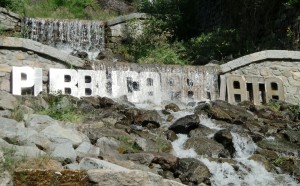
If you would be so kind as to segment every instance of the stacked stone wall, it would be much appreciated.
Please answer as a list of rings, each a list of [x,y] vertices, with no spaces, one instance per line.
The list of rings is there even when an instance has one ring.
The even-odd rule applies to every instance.
[[[0,7],[0,30],[5,31],[21,31],[21,17],[19,15],[12,12],[4,8]]]

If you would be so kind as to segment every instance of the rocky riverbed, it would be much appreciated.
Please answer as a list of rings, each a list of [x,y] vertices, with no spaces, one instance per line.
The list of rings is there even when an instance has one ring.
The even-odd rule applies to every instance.
[[[98,97],[88,97],[79,99],[72,97],[59,95],[53,96],[48,95],[30,96],[14,96],[6,92],[0,92],[0,185],[140,185],[262,185],[298,185],[300,180],[300,127],[299,106],[276,101],[272,101],[268,105],[256,106],[248,102],[243,102],[238,105],[231,105],[226,102],[220,101],[195,103],[193,106],[171,103],[150,109],[152,105],[135,105],[127,101],[125,97],[115,100]]]

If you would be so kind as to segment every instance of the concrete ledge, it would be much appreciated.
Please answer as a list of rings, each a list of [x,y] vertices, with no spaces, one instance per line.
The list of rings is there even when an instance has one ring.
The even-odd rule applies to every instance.
[[[51,47],[29,39],[18,38],[12,37],[0,37],[0,47],[11,48],[17,48],[24,49],[29,51],[33,51],[39,54],[45,55],[51,58],[53,58],[66,64],[67,65],[75,67],[80,68],[84,67],[85,62],[81,59],[77,57],[65,53],[53,47]]]
[[[126,22],[133,19],[145,19],[147,18],[147,14],[143,13],[132,13],[132,14],[121,16],[118,17],[111,20],[107,21],[107,26],[111,26],[125,22]]]
[[[250,64],[252,63],[256,63],[261,61],[272,60],[279,60],[296,61],[300,61],[300,51],[277,50],[264,50],[266,51],[262,51],[250,54],[236,59],[220,66],[221,68],[221,73],[224,74],[234,70]]]

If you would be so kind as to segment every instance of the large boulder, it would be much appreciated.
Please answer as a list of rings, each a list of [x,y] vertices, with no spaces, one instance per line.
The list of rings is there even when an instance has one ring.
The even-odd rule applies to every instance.
[[[232,143],[233,138],[231,134],[231,131],[227,129],[223,130],[221,130],[217,132],[214,136],[214,140],[222,144],[226,150],[227,149],[230,153],[232,157],[233,157],[233,156],[235,152],[235,150],[233,142]]]
[[[131,109],[126,112],[127,117],[132,118],[132,124],[141,125],[144,127],[146,126],[148,127],[152,126],[152,128],[156,128],[160,127],[160,125],[162,121],[162,119],[158,112],[155,110],[147,110],[146,110]]]
[[[123,171],[127,171],[128,169],[112,163],[102,160],[94,158],[84,158],[80,161],[79,165],[82,170],[99,169],[114,170]]]
[[[66,164],[69,163],[74,163],[76,160],[77,155],[74,149],[73,148],[72,143],[68,142],[66,143],[56,144],[54,145],[54,149],[52,153],[51,154],[52,157],[57,160],[61,162]]]
[[[74,129],[68,129],[64,128],[57,124],[55,125],[51,125],[47,127],[43,130],[40,132],[44,135],[51,141],[55,143],[62,143],[71,142],[74,147],[76,147],[84,141],[89,141],[87,137],[83,134]]]
[[[200,121],[199,116],[195,115],[188,115],[186,116],[181,118],[175,121],[169,128],[169,130],[171,130],[175,132],[176,133],[187,134],[192,130],[198,127]]]
[[[261,148],[275,151],[283,153],[293,154],[295,155],[299,153],[300,147],[297,145],[289,142],[283,139],[275,138],[274,139],[268,138],[269,139],[264,139],[258,142],[257,145]]]
[[[179,160],[179,164],[177,169],[175,173],[183,183],[191,185],[199,185],[202,183],[210,185],[210,177],[211,175],[208,168],[201,162],[199,160],[191,158],[184,158]]]
[[[184,186],[184,185],[178,182],[170,180],[164,179],[160,176],[156,174],[148,172],[146,172],[138,170],[129,170],[125,171],[119,170],[88,170],[87,172],[89,180],[100,185],[111,186],[109,185],[123,186],[127,185],[138,186],[155,186],[159,185],[164,186]]]
[[[213,102],[212,101],[211,105],[207,111],[209,116],[213,119],[226,121],[227,122],[235,124],[242,124],[246,122],[246,121],[253,120],[255,116],[245,109],[239,106],[229,104],[229,103],[225,101],[218,100]]]
[[[12,110],[16,107],[18,102],[17,103],[17,99],[14,96],[9,93],[5,91],[0,91],[0,109],[3,110]]]
[[[75,151],[78,157],[82,158],[85,157],[98,157],[100,153],[100,148],[93,145],[88,142],[82,142],[76,149]]]
[[[25,115],[25,126],[29,128],[31,128],[39,132],[43,130],[51,125],[57,125],[60,123],[56,120],[55,120],[49,116],[45,115],[31,114],[33,115]]]
[[[226,149],[225,150],[223,145],[211,139],[203,138],[195,137],[197,138],[189,138],[184,145],[185,149],[189,149],[193,148],[198,155],[201,155],[207,157],[212,157],[210,156],[217,157],[228,157],[230,156],[228,151]]]

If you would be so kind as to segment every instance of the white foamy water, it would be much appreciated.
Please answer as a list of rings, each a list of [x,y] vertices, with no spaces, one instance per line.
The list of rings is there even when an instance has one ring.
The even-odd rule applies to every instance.
[[[205,126],[211,129],[218,130],[216,131],[221,130],[224,129],[220,127],[213,122],[212,119],[207,117],[208,116],[202,115],[198,118],[200,119],[200,124]]]
[[[234,146],[236,150],[235,159],[236,163],[235,167],[230,164],[226,162],[222,163],[215,162],[197,155],[194,149],[184,149],[184,144],[188,139],[187,135],[178,134],[178,139],[172,143],[174,152],[172,153],[176,156],[180,158],[195,158],[199,160],[205,164],[208,168],[212,175],[210,179],[212,185],[217,186],[282,186],[297,186],[298,184],[291,176],[284,174],[275,174],[267,171],[263,165],[257,162],[248,159],[255,151],[256,147],[255,143],[248,137],[241,136],[235,133],[232,133]]]
[[[173,155],[174,155],[180,158],[193,158],[197,157],[197,154],[194,149],[191,149],[185,150],[183,144],[188,140],[188,136],[184,134],[177,134],[178,138],[178,139],[172,142],[173,150]]]
[[[257,146],[256,145],[252,140],[250,137],[243,137],[236,133],[232,132],[231,133],[231,134],[233,138],[232,142],[233,140],[234,147],[236,151],[235,154],[235,158],[247,159],[248,158],[252,155],[253,155],[255,151]]]
[[[59,49],[64,52],[69,53],[75,50],[79,51],[83,51],[87,53],[90,59],[95,59],[99,52],[104,49],[104,23],[100,21],[66,20],[45,19],[25,18],[23,26],[23,30],[25,37]]]

